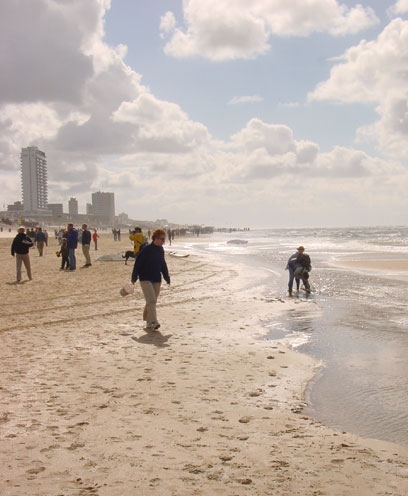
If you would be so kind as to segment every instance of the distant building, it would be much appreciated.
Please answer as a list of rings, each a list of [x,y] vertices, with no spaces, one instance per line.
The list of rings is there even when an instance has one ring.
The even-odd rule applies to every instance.
[[[7,206],[7,212],[16,213],[14,212],[22,211],[23,209],[23,205],[21,201],[15,201],[14,203]]]
[[[93,208],[91,203],[87,203],[86,206],[86,214],[89,215],[93,215]]]
[[[115,221],[115,212],[114,193],[108,192],[97,192],[92,194],[92,206],[93,214],[103,222],[112,226],[114,225]]]
[[[70,215],[73,216],[77,216],[78,214],[78,202],[76,198],[72,197],[71,197],[68,203],[68,210]]]
[[[21,149],[21,169],[22,191],[24,210],[28,212],[38,212],[47,208],[48,192],[47,163],[45,153],[41,151],[35,146],[24,148]]]
[[[53,216],[58,216],[63,215],[63,204],[61,203],[48,203],[47,207],[50,211],[51,210]]]
[[[123,213],[118,214],[118,222],[121,224],[125,224],[127,223],[129,219],[128,214],[121,212]]]

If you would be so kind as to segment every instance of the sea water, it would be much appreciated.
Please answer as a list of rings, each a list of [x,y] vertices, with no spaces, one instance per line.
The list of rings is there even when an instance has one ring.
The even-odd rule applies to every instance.
[[[288,272],[284,270],[287,260],[302,244],[311,258],[313,268],[310,275],[312,293],[309,297],[301,290],[298,302],[303,304],[292,306],[279,321],[263,322],[267,339],[283,339],[286,344],[313,356],[321,362],[322,366],[314,381],[308,387],[306,413],[329,426],[364,436],[408,445],[408,271],[360,270],[336,267],[335,260],[355,260],[408,259],[408,227],[375,227],[342,229],[297,229],[261,230],[228,234],[216,234],[216,241],[206,242],[204,237],[195,248],[218,253],[248,265],[248,270],[255,265],[273,272],[265,295],[271,297],[287,297]],[[232,239],[244,240],[247,244],[229,244]]]

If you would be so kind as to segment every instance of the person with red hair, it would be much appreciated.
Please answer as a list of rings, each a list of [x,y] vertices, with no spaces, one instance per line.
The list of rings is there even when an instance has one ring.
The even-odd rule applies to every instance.
[[[157,330],[161,327],[157,319],[156,304],[160,292],[162,276],[166,281],[170,285],[170,277],[165,259],[163,246],[166,236],[164,229],[158,228],[153,231],[152,236],[152,242],[140,250],[135,261],[131,280],[133,284],[139,279],[146,303],[144,309],[143,318],[146,322],[146,330]]]

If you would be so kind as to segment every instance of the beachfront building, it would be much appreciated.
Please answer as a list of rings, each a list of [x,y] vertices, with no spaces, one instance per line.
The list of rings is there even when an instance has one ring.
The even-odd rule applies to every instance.
[[[51,211],[53,216],[59,216],[63,215],[63,204],[61,203],[48,203],[47,208]]]
[[[100,221],[108,225],[113,226],[115,222],[115,209],[114,192],[100,192],[92,193],[92,209],[93,215],[97,217]]]
[[[16,201],[12,204],[9,204],[7,207],[7,212],[10,213],[14,213],[19,212],[23,210],[23,205],[21,201]]]
[[[22,191],[22,199],[25,212],[40,212],[47,209],[48,191],[47,166],[46,156],[44,152],[39,150],[37,146],[32,146],[21,149],[21,169]]]
[[[68,211],[71,216],[77,216],[78,214],[78,202],[76,198],[72,197],[71,197],[68,203]]]
[[[118,215],[118,220],[119,224],[127,224],[129,220],[128,214],[123,212]]]

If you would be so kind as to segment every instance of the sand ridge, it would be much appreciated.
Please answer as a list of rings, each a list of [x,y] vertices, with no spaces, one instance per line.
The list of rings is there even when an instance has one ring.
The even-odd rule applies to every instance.
[[[254,274],[249,274],[238,265],[226,266],[209,257],[167,258],[173,286],[164,285],[157,308],[162,332],[145,333],[141,317],[144,302],[138,285],[134,296],[119,297],[120,285],[129,280],[132,266],[119,262],[94,262],[96,253],[92,251],[93,267],[72,273],[60,272],[54,239],[42,259],[32,249],[33,281],[14,285],[14,261],[9,253],[10,240],[0,240],[1,281],[0,368],[0,461],[3,468],[0,483],[0,493],[8,495],[190,495],[403,495],[408,493],[408,452],[404,447],[365,440],[332,431],[302,414],[303,392],[317,365],[312,359],[285,348],[282,344],[259,339],[265,331],[259,323],[298,303],[287,299],[262,297],[260,288],[253,287]],[[98,255],[123,251],[130,246],[126,239],[116,244],[107,236],[102,236]],[[83,257],[78,249],[78,268]]]

